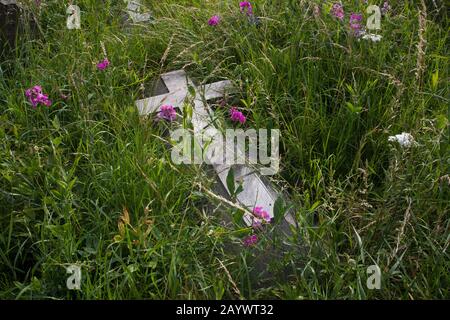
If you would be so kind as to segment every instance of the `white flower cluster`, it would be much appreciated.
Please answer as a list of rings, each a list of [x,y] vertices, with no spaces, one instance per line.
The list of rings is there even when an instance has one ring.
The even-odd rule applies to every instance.
[[[409,147],[414,143],[414,139],[412,135],[410,133],[402,132],[404,133],[393,136],[390,136],[388,139],[389,142],[397,142],[403,147]]]
[[[366,40],[371,40],[373,42],[379,42],[382,38],[382,36],[380,35],[368,33],[369,34],[365,34],[361,37]]]

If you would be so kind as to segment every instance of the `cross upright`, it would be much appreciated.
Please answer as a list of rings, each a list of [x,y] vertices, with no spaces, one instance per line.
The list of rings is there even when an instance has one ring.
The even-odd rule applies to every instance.
[[[187,76],[185,70],[178,70],[163,74],[161,77],[170,93],[154,96],[146,99],[138,100],[136,104],[139,111],[140,115],[146,115],[157,112],[162,105],[172,105],[181,112],[181,107],[189,93],[188,87],[190,86],[196,89],[196,95],[194,99],[194,104],[192,120],[195,133],[200,131],[209,125],[211,109],[205,106],[204,102],[210,100],[219,98],[224,96],[225,92],[233,88],[232,83],[227,80],[201,86],[199,89],[194,84]]]

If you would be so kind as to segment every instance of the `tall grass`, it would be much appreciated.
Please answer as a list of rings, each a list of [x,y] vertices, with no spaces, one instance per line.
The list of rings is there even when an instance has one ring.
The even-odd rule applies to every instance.
[[[359,41],[348,34],[347,23],[331,18],[324,4],[320,18],[311,13],[315,1],[253,1],[255,14],[261,17],[259,25],[251,24],[239,11],[238,1],[144,1],[157,19],[156,25],[130,26],[126,24],[123,1],[83,1],[76,1],[82,11],[82,30],[66,30],[66,4],[60,1],[46,1],[35,15],[41,32],[21,36],[16,48],[0,66],[0,298],[113,299],[218,299],[227,298],[336,299],[424,299],[449,297],[449,215],[448,48],[448,25],[442,9],[437,16],[433,4],[414,1],[391,2],[392,12],[382,19],[382,42]],[[134,104],[160,73],[184,67],[199,83],[228,78],[240,89],[234,100],[249,118],[248,127],[281,129],[281,170],[273,182],[289,194],[300,228],[278,249],[283,254],[262,263],[257,261],[278,246],[267,238],[253,248],[241,248],[241,240],[248,230],[232,221],[222,222],[221,216],[233,216],[236,210],[199,188],[214,190],[214,176],[199,167],[172,165],[165,135],[169,125],[139,118]],[[24,90],[39,83],[55,102],[51,108],[32,109],[25,101]],[[65,267],[70,264],[82,265],[82,291],[67,291]],[[366,288],[367,266],[378,264],[383,274],[381,291]],[[388,136],[409,131],[415,138],[416,144],[407,150],[388,142]],[[101,73],[94,67],[103,57],[102,42],[112,66]],[[365,6],[354,1],[344,2],[346,12],[365,12]],[[212,14],[220,14],[222,21],[215,29],[205,23]],[[298,250],[298,241],[306,250]]]

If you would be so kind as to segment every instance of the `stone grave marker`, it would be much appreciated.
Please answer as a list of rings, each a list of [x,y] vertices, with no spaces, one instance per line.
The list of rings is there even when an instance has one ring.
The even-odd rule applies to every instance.
[[[233,87],[231,82],[227,80],[204,85],[197,87],[187,75],[183,69],[162,74],[161,78],[169,92],[144,99],[136,101],[136,105],[141,116],[147,115],[158,112],[162,105],[171,105],[176,108],[181,112],[183,104],[189,96],[189,87],[195,88],[195,92],[192,119],[194,133],[200,132],[206,128],[213,126],[214,111],[208,106],[207,101],[224,97],[226,92],[232,90]],[[255,206],[262,206],[270,215],[273,219],[275,202],[279,195],[269,183],[266,183],[259,173],[254,169],[247,165],[235,165],[221,164],[217,165],[213,164],[214,169],[229,197],[231,193],[227,186],[227,177],[232,167],[236,186],[242,183],[243,190],[236,196],[239,206],[245,208],[251,212]],[[296,221],[288,211],[280,225],[282,230],[289,233],[290,229],[289,225],[297,226]],[[245,222],[249,227],[252,223],[252,217],[247,213],[244,217]],[[198,141],[198,143],[203,148],[203,141]],[[246,152],[241,150],[236,150],[239,152]]]
[[[7,45],[10,47],[14,47],[16,35],[18,29],[19,21],[19,8],[15,0],[0,0],[0,51],[4,49]]]
[[[34,16],[24,2],[13,0],[0,0],[0,59],[2,60],[7,57],[10,52],[16,48],[16,40],[23,36],[28,32],[31,37],[35,37],[37,35],[38,27]]]

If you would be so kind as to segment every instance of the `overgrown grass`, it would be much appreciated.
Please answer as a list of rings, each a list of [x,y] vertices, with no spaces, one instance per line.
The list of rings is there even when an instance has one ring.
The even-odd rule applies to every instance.
[[[66,30],[66,3],[46,0],[36,16],[40,32],[22,36],[14,50],[0,66],[0,298],[115,299],[220,299],[224,298],[339,299],[414,299],[449,298],[449,236],[450,162],[448,110],[448,25],[444,10],[436,13],[432,3],[427,4],[427,26],[419,33],[420,0],[391,3],[393,11],[382,19],[382,42],[358,41],[348,34],[347,22],[337,22],[323,9],[320,18],[313,17],[313,1],[252,1],[261,24],[253,26],[239,11],[238,1],[146,1],[157,20],[156,25],[124,26],[124,2],[81,0],[82,30]],[[273,182],[289,194],[300,227],[283,247],[283,256],[266,262],[271,276],[260,274],[255,261],[275,246],[265,238],[255,248],[241,248],[242,237],[249,232],[243,225],[221,222],[220,214],[235,215],[235,210],[204,192],[199,185],[212,190],[215,178],[200,167],[172,165],[165,135],[168,125],[139,118],[133,102],[143,97],[142,88],[162,72],[184,68],[201,83],[228,77],[240,88],[236,98],[249,120],[246,127],[281,129],[281,170]],[[52,107],[32,109],[24,97],[24,89],[40,83],[54,102]],[[65,267],[72,263],[82,265],[82,291],[67,291]],[[367,266],[378,264],[383,274],[381,291],[366,288]],[[388,142],[388,136],[410,131],[417,143],[407,150]],[[94,66],[103,58],[102,41],[112,65],[102,73]],[[417,65],[420,33],[427,43],[423,63]],[[365,12],[365,6],[348,0],[345,12]],[[223,22],[215,28],[205,23],[212,14],[220,14]],[[422,75],[416,76],[417,67],[425,69]],[[300,241],[307,252],[294,245]]]

